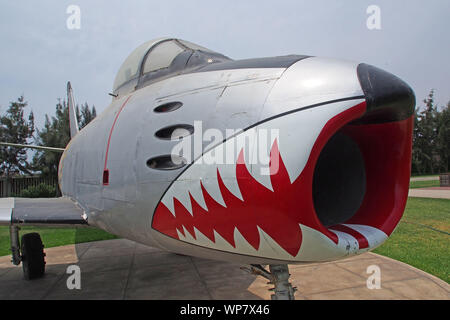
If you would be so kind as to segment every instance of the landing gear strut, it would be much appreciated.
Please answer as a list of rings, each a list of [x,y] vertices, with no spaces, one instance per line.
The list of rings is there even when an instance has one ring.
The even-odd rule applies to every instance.
[[[37,233],[28,233],[23,235],[19,244],[19,227],[12,225],[10,228],[10,234],[12,258],[12,263],[15,265],[22,263],[24,278],[27,280],[37,279],[43,276],[45,272],[45,254],[43,249],[44,247],[40,235]]]
[[[251,265],[250,268],[241,268],[249,272],[263,277],[269,280],[269,284],[273,284],[275,288],[271,288],[270,291],[274,291],[274,294],[270,295],[272,300],[294,300],[294,294],[297,289],[296,287],[292,287],[291,283],[289,281],[290,273],[289,275],[288,264],[282,265],[269,265],[270,272],[260,265]]]

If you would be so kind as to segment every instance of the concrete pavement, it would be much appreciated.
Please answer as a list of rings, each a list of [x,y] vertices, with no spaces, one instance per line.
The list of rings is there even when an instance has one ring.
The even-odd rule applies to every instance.
[[[58,247],[46,249],[47,271],[44,278],[32,281],[23,281],[22,268],[11,265],[9,256],[0,258],[0,299],[224,299],[228,300],[245,299],[270,299],[269,286],[266,279],[249,274],[239,268],[239,265],[178,255],[141,245],[128,240],[118,239]],[[304,265],[290,265],[291,278],[293,285],[298,287],[296,299],[450,299],[450,285],[433,276],[403,263],[372,253],[367,253],[356,257],[329,263]],[[67,266],[77,264],[81,270],[81,290],[69,290],[66,285],[69,274],[66,274]],[[368,278],[367,267],[373,265],[379,266],[381,273],[381,289],[368,289],[366,283]]]
[[[439,181],[439,175],[437,175],[435,176],[418,177],[412,177],[411,176],[410,181],[437,181],[435,180]]]
[[[409,189],[408,197],[416,197],[435,198],[446,199],[450,199],[450,187],[430,187],[428,188],[421,188]]]

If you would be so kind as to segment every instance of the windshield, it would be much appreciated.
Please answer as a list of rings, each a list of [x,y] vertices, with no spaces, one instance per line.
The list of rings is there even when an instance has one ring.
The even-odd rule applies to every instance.
[[[225,60],[229,60],[229,58],[208,49],[187,41],[179,39],[165,38],[158,38],[144,43],[134,50],[125,60],[119,70],[114,81],[113,88],[113,92],[121,95],[132,91],[150,81],[154,81],[168,76],[172,74],[197,67],[201,65],[218,62]]]
[[[143,59],[149,50],[154,44],[159,42],[164,39],[155,39],[157,40],[152,40],[144,43],[134,50],[126,59],[123,63],[118,72],[115,79],[113,86],[113,90],[115,90],[125,83],[132,79],[139,77],[139,68]]]
[[[169,67],[177,55],[185,50],[174,41],[166,41],[157,45],[151,50],[147,57],[144,67],[143,72],[144,74],[149,72],[158,70],[160,69]]]

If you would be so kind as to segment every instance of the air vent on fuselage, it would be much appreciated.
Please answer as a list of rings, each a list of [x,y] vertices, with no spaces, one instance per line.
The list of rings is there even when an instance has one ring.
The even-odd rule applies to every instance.
[[[180,108],[180,107],[184,104],[178,101],[177,101],[175,102],[171,102],[165,103],[156,107],[154,110],[154,112],[158,113],[162,113],[171,112],[176,110]]]
[[[182,138],[193,134],[194,132],[194,128],[192,125],[186,124],[176,124],[178,125],[174,125],[163,128],[159,130],[155,133],[155,136],[160,139],[167,140],[178,140]]]
[[[187,162],[186,159],[180,156],[176,155],[162,155],[160,156],[154,157],[147,160],[147,166],[150,168],[160,170],[173,170],[178,169],[186,165]]]

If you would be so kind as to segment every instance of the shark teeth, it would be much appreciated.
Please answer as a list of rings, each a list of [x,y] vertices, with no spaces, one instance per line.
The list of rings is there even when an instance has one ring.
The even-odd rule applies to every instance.
[[[255,144],[257,133],[256,129],[251,129],[240,135],[231,139],[209,151],[202,157],[196,160],[172,185],[161,200],[175,217],[174,204],[174,199],[178,199],[188,211],[192,214],[192,206],[189,195],[190,193],[195,201],[206,210],[207,209],[201,188],[202,185],[213,199],[218,203],[225,207],[226,205],[221,194],[217,178],[217,172],[219,171],[225,185],[231,193],[239,199],[243,200],[236,178],[236,167],[237,157],[236,148],[243,146],[244,158],[251,162],[251,150],[256,148]],[[224,159],[228,161],[232,158],[232,163],[218,164],[211,164],[205,163],[205,158],[213,152],[224,155]],[[259,175],[258,180],[264,180]],[[267,149],[267,154],[271,151]]]
[[[289,175],[291,183],[296,180],[303,170],[305,166],[312,148],[321,130],[329,119],[348,108],[348,102],[344,101],[328,105],[322,108],[314,108],[290,115],[289,123],[294,123],[296,128],[286,127],[286,120],[284,116],[267,122],[243,132],[208,151],[191,165],[172,185],[161,200],[175,217],[174,204],[174,198],[178,199],[187,210],[192,214],[192,205],[190,199],[190,194],[198,204],[207,210],[201,189],[201,184],[211,196],[215,200],[223,206],[226,206],[220,191],[217,179],[218,170],[225,185],[237,198],[243,200],[236,178],[236,167],[238,150],[243,150],[245,162],[249,164],[249,170],[253,178],[268,189],[273,191],[267,162],[270,157],[271,147],[275,140],[279,142],[279,149],[283,154],[283,160]],[[224,164],[210,164],[204,159],[213,158],[212,153],[223,155]]]
[[[247,255],[294,261],[321,261],[343,257],[365,250],[384,241],[386,237],[373,228],[360,225],[342,225],[326,229],[314,218],[314,208],[309,195],[314,164],[314,157],[309,157],[317,140],[324,141],[331,130],[329,124],[334,123],[331,119],[342,113],[339,121],[360,115],[365,109],[365,103],[359,103],[350,109],[348,102],[344,101],[306,110],[272,120],[243,132],[207,152],[193,163],[171,186],[156,209],[152,223],[153,228],[173,238],[205,247]],[[223,164],[205,163],[205,159],[212,158],[211,152],[229,156],[230,150],[240,155],[234,155],[232,164]],[[277,134],[271,135],[268,143],[264,145],[256,142],[262,132],[271,130],[279,127]],[[259,161],[261,156],[270,160],[267,167]]]
[[[298,254],[294,257],[285,250],[268,234],[258,227],[261,241],[257,250],[251,245],[247,241],[237,228],[234,229],[234,238],[235,246],[233,246],[214,230],[214,242],[212,241],[196,228],[194,227],[195,238],[183,225],[183,233],[177,230],[179,238],[182,241],[209,248],[233,253],[263,257],[276,260],[307,262],[314,262],[329,261],[339,258],[343,258],[362,253],[374,248],[386,240],[387,235],[379,229],[370,226],[362,225],[351,225],[351,227],[365,235],[369,241],[369,248],[360,249],[357,240],[351,235],[347,233],[339,231],[332,231],[337,235],[339,240],[337,244],[317,230],[308,227],[301,224],[299,226],[302,232],[302,246]]]

